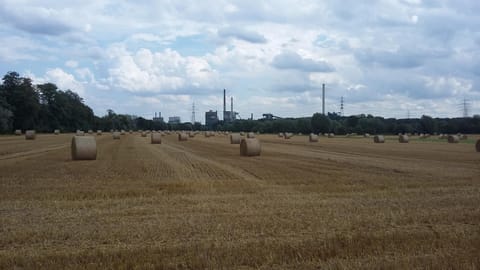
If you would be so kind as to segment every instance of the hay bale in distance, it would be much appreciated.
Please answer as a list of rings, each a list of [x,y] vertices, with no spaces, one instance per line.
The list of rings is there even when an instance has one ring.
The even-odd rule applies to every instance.
[[[59,135],[60,134],[60,130],[59,129],[55,129],[54,132],[55,135]]]
[[[334,138],[335,136],[335,134],[333,133],[329,133],[328,136],[328,138]]]
[[[406,134],[402,135],[399,135],[398,139],[400,143],[408,143],[409,141],[409,136]]]
[[[456,135],[449,135],[447,139],[448,139],[448,143],[459,143],[459,137]]]
[[[181,141],[187,141],[188,139],[188,135],[185,133],[179,133],[178,136],[178,140]]]
[[[260,141],[256,138],[243,138],[241,139],[240,148],[240,155],[243,156],[259,156],[261,152],[261,146]]]
[[[318,135],[317,135],[313,133],[312,132],[309,136],[309,142],[318,142],[319,138]]]
[[[121,130],[120,135],[125,135],[125,130]]]
[[[245,133],[243,132],[238,133],[241,135],[239,136],[245,136]]]
[[[231,135],[230,133],[230,143],[233,144],[240,144],[241,142],[242,136],[241,138],[240,134],[236,133],[232,133]]]
[[[91,130],[88,130],[88,134],[91,135],[93,135],[93,130],[89,129]]]
[[[476,151],[479,152],[480,152],[480,139],[477,139],[476,144]]]
[[[114,140],[119,140],[121,135],[120,136],[120,132],[117,131],[113,133],[112,136]]]
[[[281,138],[283,138],[284,137],[284,133],[278,133],[278,137]]]
[[[293,137],[293,133],[286,132],[285,134],[284,132],[284,137],[285,139],[289,139]]]
[[[36,136],[36,134],[35,130],[26,130],[25,135],[25,139],[28,140],[35,140]]]
[[[71,154],[72,160],[95,160],[97,155],[97,151],[96,142],[95,138],[92,136],[74,136],[72,137],[71,146]]]
[[[384,143],[385,141],[385,139],[383,135],[375,135],[374,138],[374,143]]]
[[[162,135],[159,133],[152,133],[151,136],[151,144],[161,144],[162,142]]]
[[[16,136],[20,136],[22,133],[22,131],[18,129],[17,130],[16,129],[14,133]]]
[[[364,138],[370,138],[370,134],[369,133],[365,133],[364,136]]]
[[[141,133],[141,137],[146,137],[147,136],[147,132],[143,131]]]
[[[97,130],[97,135],[100,136],[102,135],[102,130]]]
[[[85,135],[84,131],[80,130],[77,130],[76,132],[76,136],[84,136]]]
[[[247,133],[247,138],[255,138],[255,133],[254,132],[251,132]]]

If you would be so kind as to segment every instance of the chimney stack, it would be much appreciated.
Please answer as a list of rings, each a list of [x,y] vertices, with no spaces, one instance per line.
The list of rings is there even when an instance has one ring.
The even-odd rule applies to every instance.
[[[322,84],[322,114],[325,115],[325,84]]]
[[[223,95],[224,93],[223,102],[223,115],[225,121],[226,106],[226,90],[224,89]]]

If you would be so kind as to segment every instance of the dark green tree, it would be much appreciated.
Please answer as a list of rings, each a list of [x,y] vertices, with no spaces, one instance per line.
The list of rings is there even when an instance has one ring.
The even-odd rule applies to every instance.
[[[331,123],[330,119],[326,116],[322,114],[318,113],[314,113],[311,119],[311,123],[312,131],[315,133],[326,133],[330,132],[330,127]]]

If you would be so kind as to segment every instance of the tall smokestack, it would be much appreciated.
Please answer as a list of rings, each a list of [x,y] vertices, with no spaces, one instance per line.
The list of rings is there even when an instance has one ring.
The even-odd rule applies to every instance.
[[[155,112],[155,118],[157,118],[157,112]]]
[[[225,121],[226,104],[226,90],[224,89],[223,95],[224,93],[223,102],[223,115]]]
[[[233,97],[231,97],[231,115],[233,115]]]
[[[322,114],[325,115],[325,84],[322,84]]]

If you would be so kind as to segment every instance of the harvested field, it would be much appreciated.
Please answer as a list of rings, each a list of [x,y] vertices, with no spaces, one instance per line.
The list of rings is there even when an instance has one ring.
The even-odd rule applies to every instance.
[[[239,157],[239,145],[231,144],[228,136],[203,137],[199,136],[180,142],[175,134],[164,136],[161,144],[150,144],[150,138],[127,134],[120,140],[112,140],[110,136],[97,136],[97,161],[72,161],[70,157],[71,134],[50,135],[38,134],[36,140],[25,140],[23,136],[0,136],[0,269],[46,269],[50,268],[91,269],[332,269],[379,269],[387,268],[480,269],[480,155],[475,149],[475,142],[480,136],[471,136],[457,144],[449,144],[444,140],[411,138],[408,144],[398,143],[398,136],[385,136],[385,144],[376,144],[369,138],[320,138],[316,144],[308,143],[308,136],[294,136],[288,141],[273,135],[255,135],[263,143],[261,156]]]

